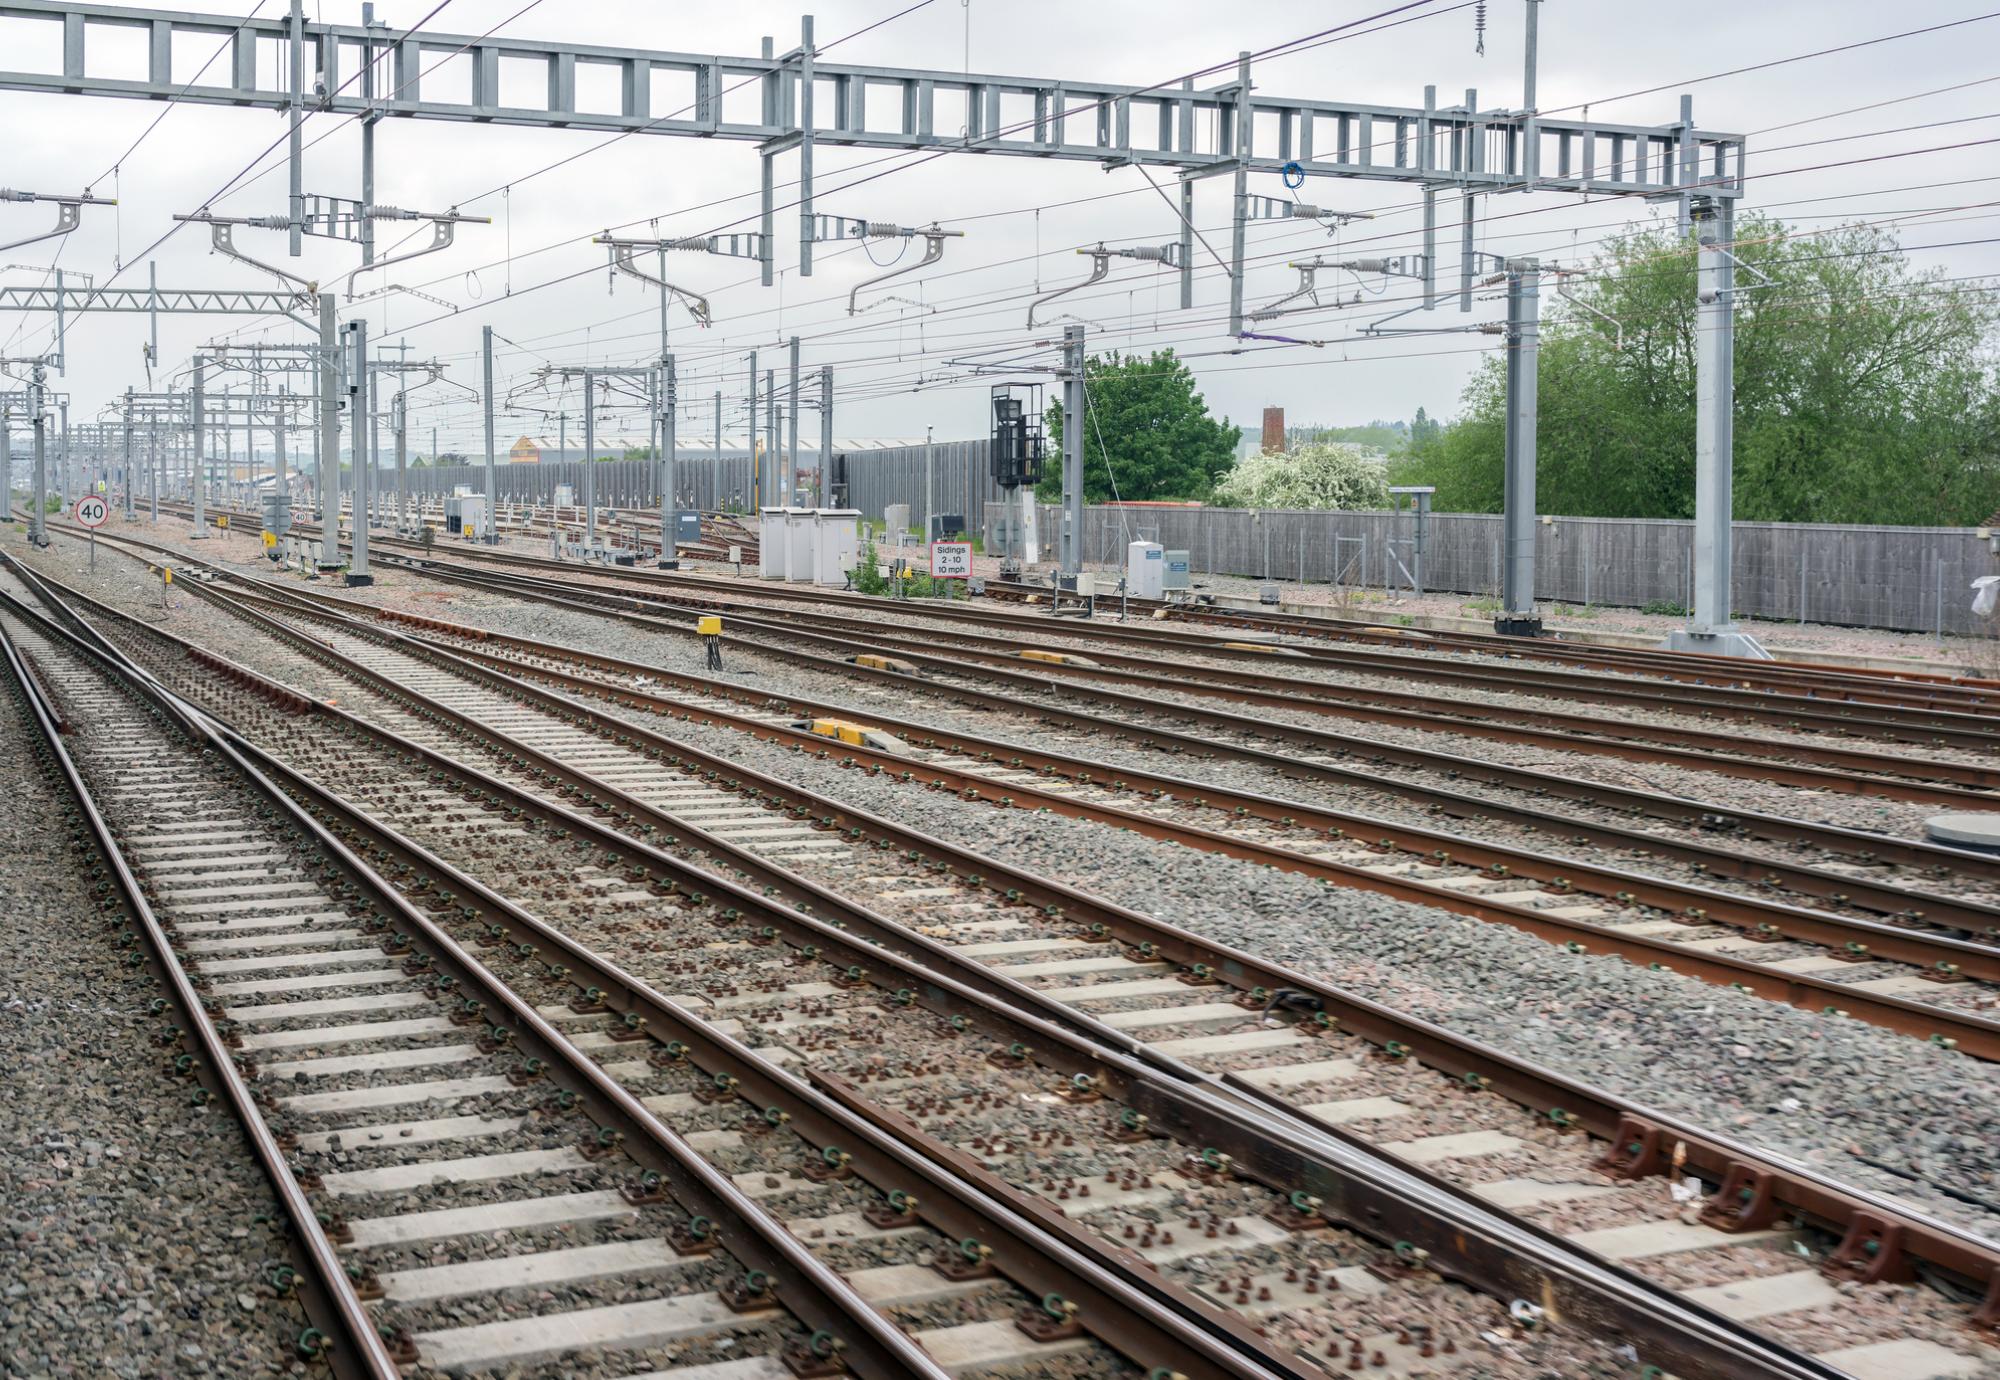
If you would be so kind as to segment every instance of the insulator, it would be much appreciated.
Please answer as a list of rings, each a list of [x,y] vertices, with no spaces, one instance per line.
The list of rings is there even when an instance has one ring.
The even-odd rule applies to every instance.
[[[904,228],[893,223],[881,222],[864,222],[864,229],[867,236],[874,238],[900,237],[906,234]]]
[[[1483,57],[1485,50],[1485,36],[1487,25],[1487,5],[1486,0],[1477,0],[1475,7],[1475,18],[1476,52]]]
[[[683,250],[699,252],[709,252],[712,248],[712,240],[708,237],[682,237],[666,241],[666,248],[673,250]]]
[[[1289,210],[1289,217],[1297,219],[1318,219],[1322,214],[1322,209],[1316,206],[1302,203],[1294,203]]]
[[[1381,273],[1388,271],[1388,260],[1379,258],[1355,260],[1351,264],[1352,271]]]
[[[1166,262],[1171,255],[1174,247],[1168,246],[1142,246],[1125,251],[1125,256],[1138,261],[1155,262]]]

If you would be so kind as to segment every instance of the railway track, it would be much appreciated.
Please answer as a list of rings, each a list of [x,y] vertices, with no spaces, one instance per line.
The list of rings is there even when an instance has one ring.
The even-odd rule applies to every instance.
[[[961,948],[977,951],[959,956],[961,968],[978,968],[984,963],[1017,967],[1024,958],[1030,970],[1018,975],[1057,990],[1061,989],[1081,994],[1066,1001],[1046,1002],[1045,1008],[1060,1013],[1075,1012],[1080,1007],[1096,1010],[1101,1001],[1111,1029],[1126,1031],[1123,1036],[1112,1036],[1128,1045],[1136,1038],[1145,1038],[1145,1049],[1157,1054],[1175,1041],[1190,1041],[1178,1050],[1200,1063],[1236,1070],[1239,1089],[1245,1094],[1269,1097],[1324,1131],[1341,1121],[1366,1122],[1384,1114],[1383,1109],[1371,1113],[1347,1104],[1369,1104],[1379,1110],[1385,1097],[1337,1098],[1329,1104],[1315,1100],[1335,1091],[1355,1091],[1354,1080],[1375,1071],[1373,1065],[1381,1065],[1384,1071],[1410,1071],[1412,1058],[1450,1069],[1455,1064],[1463,1066],[1467,1054],[1462,1044],[1441,1033],[1406,1024],[1388,1026],[1409,1039],[1376,1037],[1381,1043],[1373,1044],[1382,1054],[1370,1055],[1370,1040],[1352,1036],[1353,1058],[1328,1058],[1327,1041],[1347,1042],[1351,1037],[1324,1035],[1316,1039],[1270,1027],[1270,1018],[1254,1019],[1265,1001],[1253,999],[1247,1007],[1206,999],[1192,1007],[1184,1006],[1190,984],[1185,978],[1192,978],[1196,995],[1222,977],[1238,995],[1252,997],[1251,979],[1268,978],[1271,983],[1299,982],[1297,990],[1320,991],[1320,1012],[1338,1012],[1341,1019],[1364,1029],[1380,1030],[1383,1013],[1326,991],[1297,976],[1261,965],[1246,956],[1200,947],[1198,942],[1132,915],[1117,917],[1124,947],[1102,947],[1104,936],[1047,935],[1019,940],[990,938],[991,933],[1015,933],[1025,922],[1013,917],[1024,908],[1012,902],[1012,910],[995,904],[990,898],[994,883],[964,876],[955,867],[945,876],[936,877],[932,888],[910,887],[912,893],[933,889],[941,882],[948,896],[963,896],[965,901],[941,901],[935,895],[910,897],[913,907],[919,914],[938,916],[942,907],[953,917],[947,925]],[[1471,1143],[1449,1132],[1409,1154],[1421,1158],[1439,1152],[1437,1161],[1504,1195],[1526,1191],[1504,1178],[1493,1178],[1494,1162],[1487,1157],[1497,1152],[1503,1155],[1499,1168],[1503,1174],[1511,1166],[1504,1158],[1525,1146],[1551,1139],[1557,1146],[1567,1140],[1574,1153],[1578,1138],[1562,1130],[1565,1125],[1591,1123],[1602,1135],[1633,1136],[1635,1145],[1660,1149],[1659,1122],[1636,1118],[1629,1125],[1620,1123],[1626,1114],[1604,1104],[1600,1096],[1572,1087],[1556,1094],[1584,1112],[1545,1102],[1540,1135],[1513,1136],[1501,1151],[1476,1149],[1483,1142],[1476,1135]],[[787,877],[782,870],[753,865],[759,860],[747,855],[747,848],[732,855],[740,870],[749,871],[754,879],[771,877],[780,893],[812,897],[827,913],[837,913],[849,927],[883,925],[863,908],[839,908],[839,897]],[[906,1093],[903,1105],[918,1125],[927,1119],[947,1117],[962,1146],[967,1130],[976,1131],[970,1144],[982,1153],[992,1149],[995,1139],[991,1126],[976,1119],[968,1126],[964,1108],[933,1100],[931,1093]],[[696,835],[700,829],[672,816],[651,812],[634,795],[590,776],[571,774],[568,784],[579,785],[597,804],[613,813],[624,812],[628,820],[662,819],[669,827]],[[1421,1112],[1428,1118],[1442,1118],[1446,1124],[1464,1124],[1467,1109],[1451,1105],[1451,1098],[1494,1083],[1496,1075],[1462,1066],[1462,1082],[1431,1078],[1427,1089],[1447,1099],[1434,1108],[1418,1108],[1412,1102],[1400,1106]],[[1717,1182],[1737,1172],[1725,1167],[1742,1161],[1732,1160],[1725,1151],[1719,1160],[1712,1157],[1714,1142],[1694,1135],[1698,1147],[1691,1157],[1696,1164],[1705,1162],[1716,1170]],[[1280,1283],[1298,1284],[1299,1276],[1256,1283],[1263,1276],[1237,1275],[1245,1287],[1234,1292],[1246,1307],[1269,1301],[1256,1298],[1256,1290],[1275,1289]],[[399,678],[385,676],[378,693],[410,699],[415,697],[409,681],[419,668],[406,666],[394,668]],[[1661,1205],[1655,1192],[1603,1203],[1603,1211],[1631,1213],[1640,1201],[1657,1213]],[[1721,1237],[1713,1242],[1737,1266],[1757,1272],[1754,1262],[1738,1262],[1733,1253],[1745,1244],[1760,1245],[1769,1239]],[[1752,1292],[1762,1301],[1751,1306],[1759,1309],[1805,1282],[1794,1279],[1782,1285],[1766,1285]],[[1488,1060],[1482,1067],[1499,1070],[1510,1088],[1534,1079],[1519,1068]],[[1540,1202],[1541,1207],[1561,1212],[1562,1205],[1574,1201],[1563,1192]],[[596,720],[596,732],[617,741],[624,731]],[[900,892],[907,884],[894,877],[877,877],[876,882],[890,890]],[[1051,1174],[1042,1181],[1059,1193],[1073,1181]],[[1040,891],[1076,905],[1082,898],[1045,887]],[[440,719],[435,702],[421,702],[421,717]],[[1159,964],[1178,960],[1186,972],[1179,976],[1161,970]],[[892,928],[881,931],[898,943],[910,943],[908,928],[897,935]],[[1670,1249],[1680,1268],[1690,1259],[1684,1250]],[[729,853],[717,840],[704,840],[712,852]],[[528,747],[519,738],[506,739],[517,753]],[[1629,1241],[1633,1234],[1619,1235],[1616,1228],[1606,1240]],[[1048,1171],[1035,1166],[1025,1171],[1030,1180]],[[1931,1338],[1904,1338],[1907,1342],[1927,1341],[1932,1347],[1945,1345]],[[1003,1149],[1013,1152],[1012,1137],[1000,1136]],[[1135,940],[1132,936],[1135,924],[1150,938]],[[1785,1191],[1796,1197],[1806,1196],[1793,1183]],[[1400,1109],[1385,1109],[1391,1120],[1406,1114]],[[1715,1297],[1731,1296],[1727,1280]],[[1119,1020],[1127,1012],[1139,1013],[1139,1020]],[[968,865],[985,867],[991,860],[975,859]],[[1574,1188],[1597,1186],[1571,1181],[1565,1187]],[[1201,954],[1200,966],[1182,957]],[[1540,1094],[1545,1098],[1553,1084],[1544,1082]],[[1095,994],[1083,993],[1090,985],[1104,989]],[[1616,1181],[1604,1181],[1603,1186],[1616,1192]],[[575,720],[580,725],[594,722],[586,715]],[[1251,1027],[1240,1031],[1228,1029],[1231,1023]],[[1407,1082],[1401,1090],[1406,1096],[1415,1096]],[[1566,1172],[1575,1175],[1584,1172],[1573,1164]],[[715,803],[718,809],[727,808],[727,798]],[[1043,1131],[1051,1139],[1055,1133],[1054,1126]],[[1136,1233],[1142,1230],[1137,1223],[1128,1223]],[[970,958],[980,960],[970,966],[962,960]],[[961,854],[957,866],[968,866]],[[924,880],[923,871],[917,872],[916,881]],[[1494,1106],[1492,1099],[1474,1099]],[[611,769],[599,763],[597,772]],[[482,729],[479,736],[494,737]],[[1548,1181],[1535,1177],[1547,1189]],[[1857,1244],[1855,1250],[1865,1250],[1865,1244]],[[1779,1311],[1797,1313],[1797,1307]]]
[[[1538,802],[1554,798],[1625,819],[1648,818],[1707,833],[1819,852],[1854,874],[1835,881],[1785,875],[1787,854],[1775,852],[1758,860],[1756,876],[1770,875],[1811,895],[1863,895],[1873,874],[1900,868],[1937,878],[1956,873],[1988,881],[2000,880],[2000,863],[1982,854],[1722,804],[1419,747],[1398,740],[1360,737],[1189,704],[1166,705],[1153,698],[1102,688],[1089,689],[1087,700],[1130,717],[1116,718],[1076,710],[1077,691],[1036,674],[990,667],[970,678],[949,658],[887,658],[835,648],[830,656],[803,652],[782,639],[756,643],[760,652],[862,681],[897,685],[980,708],[1022,712],[1098,734],[1108,732],[1169,751],[1233,757],[1282,747],[1294,773],[1302,778],[1402,792],[1458,816],[1505,808],[1504,804],[1386,775],[1384,768],[1406,767],[1449,781],[1497,787]],[[529,583],[492,581],[436,561],[409,564],[409,568],[440,579],[647,626],[688,631],[685,621],[607,596],[577,596],[574,584],[558,593]],[[1651,835],[1631,836],[1623,846],[1658,846]],[[1590,821],[1572,816],[1565,822],[1587,830]],[[1163,717],[1173,723],[1167,732],[1153,727]]]
[[[1465,653],[1515,662],[1542,661],[1574,667],[1599,680],[1655,679],[1705,689],[1734,687],[1763,695],[1789,696],[1818,708],[1841,704],[1919,707],[1931,705],[1955,712],[1975,712],[2000,705],[2000,683],[1950,674],[1854,667],[1834,667],[1812,662],[1749,662],[1736,658],[1565,641],[1559,635],[1528,640],[1489,633],[1392,627],[1364,619],[1314,616],[1222,607],[1206,601],[1130,599],[1123,603],[1149,620],[1165,619],[1214,630],[1222,638],[1234,629],[1297,638],[1305,646],[1328,642],[1405,653]],[[742,596],[740,585],[700,573],[623,570],[621,575],[667,586]],[[781,596],[794,601],[880,610],[884,601],[850,593],[786,585]],[[1051,598],[1049,586],[1022,581],[988,580],[984,588],[993,601],[1032,606]],[[726,515],[704,514],[704,535],[718,544],[748,540],[753,550],[757,536]],[[525,569],[558,564],[527,553],[479,549],[465,555]],[[996,610],[931,610],[937,616],[1012,627]],[[1090,636],[1130,638],[1135,630],[1100,622],[1090,625]],[[162,504],[162,509],[187,518],[186,506]],[[582,521],[580,508],[562,522],[571,527]],[[642,528],[653,519],[642,513],[633,517]],[[258,514],[240,513],[242,520],[255,524]]]
[[[867,720],[896,735],[892,751],[861,741],[843,748],[844,760],[936,788],[1090,818],[1210,851],[1219,851],[1520,928],[1577,951],[1609,952],[1810,1009],[1836,1010],[1989,1058],[2000,1057],[2000,1023],[1993,1019],[2000,952],[1990,941],[2000,910],[1939,898],[1905,897],[1904,917],[1921,914],[1943,929],[1920,931],[1666,880],[1552,855],[1544,848],[1509,848],[1365,817],[993,740],[983,740],[875,716]],[[718,681],[682,676],[671,698],[630,688],[653,675],[652,668],[612,662],[613,680],[603,679],[604,657],[584,677],[554,669],[548,655],[523,642],[428,620],[460,641],[451,651],[461,664],[425,681],[435,688],[463,682],[468,658],[498,676],[527,676],[563,694],[608,695],[656,714],[691,717],[816,751],[823,747],[812,728],[784,705],[751,713],[715,698]],[[316,618],[355,632],[366,607],[293,595],[265,607],[267,615]],[[783,847],[813,854],[830,846],[797,823],[778,824]],[[393,660],[374,669],[384,678],[416,672]],[[491,648],[511,640],[515,660],[495,659]],[[831,803],[814,797],[799,808],[819,814]]]
[[[1147,621],[1133,624],[1028,618],[996,608],[926,602],[897,609],[905,616],[1118,646],[1171,647],[1185,655],[1189,640],[1153,626],[1161,618],[1212,629],[1203,653],[1214,660],[1257,667],[1243,658],[1272,656],[1272,644],[1228,646],[1230,628],[1293,638],[1284,655],[1336,668],[1370,670],[1588,703],[1696,711],[1807,732],[1879,737],[1936,746],[1940,738],[1923,733],[1927,724],[1977,750],[1992,744],[1977,715],[2000,704],[2000,684],[1950,676],[1777,662],[1773,663],[1472,633],[1418,632],[1359,621],[1237,611],[1181,602],[1133,600]],[[892,603],[856,594],[788,584],[760,587],[690,571],[664,572],[640,568],[601,571],[631,583],[681,591],[683,598],[712,608],[711,599],[841,607],[878,614]],[[506,569],[576,572],[584,567],[519,552],[474,548],[457,554]],[[990,580],[985,587],[994,600],[1026,605],[1049,597],[1046,587]],[[1540,659],[1576,666],[1580,672],[1549,672],[1519,663]],[[1645,679],[1667,680],[1679,688],[1671,692],[1647,688]],[[1329,639],[1343,644],[1338,652],[1323,647]]]
[[[1305,872],[1331,884],[1361,887],[1515,926],[1581,950],[1611,951],[1811,1009],[1835,1009],[1987,1058],[2000,1058],[1999,946],[1940,933],[1925,933],[1670,882],[1560,857],[1480,844],[1460,836],[1402,831],[1401,846],[1423,862],[1387,861],[1382,821],[1277,800],[1251,818],[1243,796],[1182,778],[1131,772],[1042,748],[1032,756],[1065,763],[1069,780],[1050,789],[1017,743],[923,736],[925,728],[878,717],[802,721],[787,710],[752,712],[682,683],[670,696],[632,688],[635,680],[653,680],[655,669],[627,663],[613,679],[560,669],[551,650],[514,648],[511,656],[495,656],[478,630],[458,629],[456,646],[435,645],[461,663],[419,680],[406,650],[372,649],[321,631],[319,637],[381,676],[424,689],[451,707],[480,712],[482,694],[460,669],[467,664],[548,687],[558,695],[610,698],[656,715],[703,721],[819,753],[826,747],[815,725],[842,725],[862,741],[841,744],[843,761],[908,783],[1028,809],[1055,809],[1195,847]],[[301,618],[351,634],[363,627],[344,612],[277,604],[264,610],[299,627]],[[781,822],[763,825],[795,836],[785,847],[820,852],[811,829]],[[1992,926],[1996,913],[1965,907],[1962,923]],[[804,808],[821,814],[831,803],[815,797]]]
[[[1845,706],[1935,707],[1949,713],[1975,712],[2000,705],[2000,683],[1949,675],[1788,662],[1746,662],[1741,659],[1569,642],[1557,637],[1524,640],[1485,633],[1386,627],[1377,622],[1225,608],[1202,602],[1133,599],[1122,603],[1148,620],[1167,619],[1216,630],[1219,640],[1235,629],[1296,638],[1294,649],[1344,663],[1360,648],[1375,646],[1404,660],[1417,656],[1435,664],[1438,653],[1458,653],[1509,661],[1513,688],[1538,683],[1536,670],[1518,663],[1541,661],[1577,667],[1584,675],[1565,675],[1553,683],[1571,695],[1585,687],[1631,692],[1633,679],[1654,678],[1691,688],[1703,704],[1754,706],[1759,697],[1781,697],[1816,715]],[[742,586],[695,572],[670,573],[642,570],[619,573],[665,586],[743,597]],[[771,597],[830,606],[880,609],[883,601],[845,592],[788,585],[772,587]],[[926,609],[929,615],[961,623],[1019,629],[1024,620],[992,608]],[[984,586],[994,601],[1029,606],[1051,597],[1048,586],[993,579]],[[1118,642],[1144,642],[1160,636],[1145,627],[1093,621],[1068,634]],[[482,550],[474,553],[481,559],[530,567],[548,562],[525,553]],[[1338,658],[1315,649],[1330,640],[1344,644]],[[1048,627],[1048,620],[1036,619],[1029,626]],[[649,515],[635,516],[643,528]]]
[[[1276,656],[1289,672],[1378,673],[1424,683],[1766,726],[1784,731],[1989,751],[2000,746],[2000,735],[1978,711],[2000,700],[2000,686],[1960,707],[1930,703],[1926,686],[1867,680],[1799,693],[1780,688],[1742,689],[1722,678],[1681,681],[1671,688],[1650,685],[1633,675],[1552,670],[1522,664],[1510,641],[1450,645],[1439,655],[1422,642],[1398,636],[1394,650],[1372,651],[1357,642],[1333,651],[1315,640],[1231,642],[1226,633],[1191,636],[1189,627],[1170,633],[1150,618],[1135,623],[1037,619],[973,603],[926,601],[898,606],[899,616],[963,633],[974,629],[998,634],[974,639],[1013,652],[1024,637],[1046,646],[1050,637],[1085,654],[1093,647],[1140,654],[1106,663],[1136,669],[1158,668],[1165,652],[1175,673],[1196,673],[1208,679],[1263,684]],[[878,618],[885,601],[793,584],[750,586],[689,572],[672,574],[640,570],[603,572],[675,589],[680,597],[720,611],[754,611],[760,604],[790,614],[798,607],[867,609]],[[878,626],[835,617],[819,621],[852,630]],[[480,551],[479,560],[502,561],[522,554]],[[1297,690],[1298,677],[1283,677],[1279,685]]]
[[[432,882],[472,884],[376,821],[189,715],[158,733],[134,732],[134,692],[114,679],[118,666],[8,600],[0,629],[56,705],[66,738],[82,743],[76,789],[104,802],[102,844],[125,866],[133,906],[160,929],[161,954],[188,1005],[161,1041],[173,1050],[197,1032],[208,1047],[176,1062],[222,1080],[299,1224],[310,1274],[275,1273],[274,1292],[302,1292],[323,1324],[298,1339],[302,1358],[329,1360],[336,1374],[485,1373],[572,1375],[579,1351],[615,1364],[663,1362],[662,1376],[746,1380],[842,1372],[933,1378],[984,1364],[1042,1373],[1053,1357],[1080,1375],[1144,1374],[1146,1366],[1097,1339],[1107,1331],[1126,1349],[1207,1377],[1282,1375],[1180,1323],[1098,1269],[1061,1263],[1061,1244],[891,1142],[727,1037],[730,1022],[700,1023],[653,997],[655,1032],[631,1042],[598,1000],[535,1005],[444,932]],[[678,1035],[786,1111],[751,1155],[737,1129],[667,1130],[660,1117],[693,1123],[720,1079],[699,1074]],[[608,982],[617,972],[514,910],[507,918],[543,941],[513,945],[522,976],[550,983],[544,959],[559,953]],[[828,1212],[908,1220],[809,1249],[800,1225]],[[987,1242],[989,1263],[960,1282],[906,1263],[972,1240]],[[897,1211],[871,1180],[891,1176],[936,1198],[926,1212]],[[790,1147],[796,1123],[853,1147],[840,1162]],[[299,702],[265,686],[248,713],[299,712]],[[430,903],[419,911],[373,874],[379,866]],[[497,814],[482,829],[488,844],[527,832]],[[773,1169],[795,1181],[782,1196],[760,1191]],[[1022,1313],[1051,1323],[1041,1339],[1015,1325]],[[1073,1323],[1056,1301],[1092,1309],[1088,1326]],[[1025,1294],[1013,1281],[1024,1273],[1047,1292]],[[846,1166],[866,1156],[870,1183]],[[784,1202],[783,1222],[759,1202]]]
[[[1549,662],[1689,684],[1720,684],[1762,688],[1776,692],[1869,702],[1876,696],[1891,702],[1927,701],[1970,708],[1989,708],[2000,701],[2000,683],[1955,676],[1853,667],[1832,668],[1809,662],[1746,662],[1738,658],[1568,642],[1557,638],[1521,639],[1486,633],[1424,630],[1421,636],[1425,646]],[[1353,641],[1385,646],[1410,644],[1409,631],[1368,622],[1135,599],[1130,604],[1148,617],[1157,614],[1192,625],[1290,635],[1312,640]],[[1048,598],[1048,588],[1020,582],[992,581],[986,588],[994,597],[1021,602]]]
[[[1058,651],[1033,638],[983,639],[956,632],[912,630],[871,621],[748,612],[736,601],[708,604],[729,617],[736,636],[905,660],[937,675],[1013,681],[1030,665],[1031,679],[1074,695],[1107,686],[1165,708],[1215,703],[1256,710],[1258,721],[1310,728],[1326,718],[1528,745],[1582,755],[1670,765],[1704,773],[1842,794],[1863,794],[1964,809],[2000,803],[2000,768],[1983,763],[1831,747],[1788,739],[1758,740],[1671,725],[1535,711],[1525,723],[1522,709],[1412,694],[1378,686],[1350,689],[1181,662],[1150,661],[1156,670],[1120,670],[1115,662],[1140,660]],[[630,608],[634,599],[667,616],[698,617],[700,609],[583,580],[490,574],[480,577],[489,588],[532,590]]]

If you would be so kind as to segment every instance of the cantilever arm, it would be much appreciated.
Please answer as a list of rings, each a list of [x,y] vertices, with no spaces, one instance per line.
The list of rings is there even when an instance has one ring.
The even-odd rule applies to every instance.
[[[456,225],[464,220],[490,224],[490,218],[464,216],[453,210],[441,216],[399,210],[395,207],[364,207],[362,214],[376,220],[426,218],[432,220],[433,238],[429,245],[362,265],[347,276],[347,296],[352,301],[354,280],[359,275],[441,251],[454,243]]]
[[[926,243],[926,250],[923,258],[915,264],[895,269],[857,284],[850,294],[848,309],[850,315],[857,314],[857,298],[861,291],[884,282],[919,271],[938,262],[942,258],[944,238],[958,236],[963,232],[944,232],[933,226],[928,229],[911,232],[923,236]]]
[[[712,311],[706,298],[670,283],[661,278],[638,267],[634,259],[636,247],[600,239],[599,242],[608,244],[613,269],[667,292],[680,300],[699,324],[706,327],[712,324]]]
[[[1037,298],[1030,304],[1025,325],[1030,329],[1034,328],[1037,309],[1046,303],[1096,284],[1108,275],[1110,253],[1101,243],[1094,249],[1078,249],[1076,253],[1090,255],[1093,260],[1092,272],[1086,280],[1054,291]]]
[[[233,241],[233,230],[239,223],[256,225],[262,223],[254,219],[241,221],[211,219],[203,213],[185,216],[175,215],[174,220],[210,224],[213,250],[227,257],[238,260],[289,283],[297,285],[303,293],[317,294],[317,283],[285,271],[275,266],[256,259],[238,250]]]
[[[55,201],[58,206],[58,221],[53,229],[8,243],[0,243],[0,253],[70,233],[80,225],[80,211],[83,204],[117,204],[114,200],[97,198],[86,195],[79,197],[67,197],[4,189],[0,189],[0,201],[28,202]]]

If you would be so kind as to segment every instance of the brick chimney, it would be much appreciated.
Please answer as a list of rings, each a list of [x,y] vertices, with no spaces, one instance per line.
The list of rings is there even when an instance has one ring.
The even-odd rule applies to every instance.
[[[1282,452],[1287,450],[1283,407],[1267,406],[1263,412],[1261,449],[1267,452]]]

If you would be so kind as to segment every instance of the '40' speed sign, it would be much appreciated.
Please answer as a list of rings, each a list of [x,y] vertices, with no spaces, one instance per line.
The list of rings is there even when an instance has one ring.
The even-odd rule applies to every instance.
[[[108,520],[109,510],[106,500],[102,496],[89,495],[77,500],[74,511],[77,522],[87,528],[94,529],[104,524]]]

